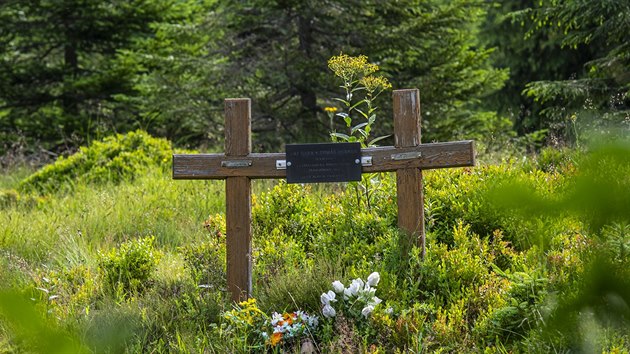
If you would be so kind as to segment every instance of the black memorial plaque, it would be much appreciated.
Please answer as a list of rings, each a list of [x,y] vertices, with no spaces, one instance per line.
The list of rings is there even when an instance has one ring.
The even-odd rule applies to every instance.
[[[292,144],[286,145],[286,159],[287,183],[308,183],[331,182],[361,181],[361,148],[360,143],[322,143],[320,144]]]

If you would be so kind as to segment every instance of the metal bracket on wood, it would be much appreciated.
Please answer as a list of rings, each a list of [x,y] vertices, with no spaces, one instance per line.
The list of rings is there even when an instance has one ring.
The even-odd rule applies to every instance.
[[[286,166],[291,166],[291,162],[287,162],[286,160],[276,160],[276,169],[279,170],[284,170],[288,167]],[[364,166],[372,166],[372,160],[373,162],[372,156],[365,156],[361,157],[361,165]],[[357,162],[358,164],[358,159]]]
[[[222,161],[221,164],[222,167],[231,168],[237,168],[248,167],[252,166],[252,160],[229,160],[227,161]]]
[[[406,152],[404,153],[392,154],[391,157],[392,160],[406,160],[419,158],[422,156],[420,152]]]

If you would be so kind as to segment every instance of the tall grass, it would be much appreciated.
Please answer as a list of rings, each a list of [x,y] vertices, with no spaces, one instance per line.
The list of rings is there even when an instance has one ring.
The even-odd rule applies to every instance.
[[[0,170],[0,190],[13,189],[17,188],[19,182],[25,178],[29,175],[34,172],[34,168],[30,166],[23,164],[18,164],[18,165],[5,168]]]
[[[134,181],[114,187],[110,185],[95,186],[77,182],[73,193],[49,195],[37,206],[22,205],[12,208],[6,208],[0,215],[0,246],[32,262],[45,264],[52,263],[59,264],[89,262],[97,250],[109,248],[129,238],[154,235],[159,245],[172,248],[203,237],[202,224],[209,214],[223,212],[225,203],[222,181],[173,181],[168,174],[153,170],[152,172]]]

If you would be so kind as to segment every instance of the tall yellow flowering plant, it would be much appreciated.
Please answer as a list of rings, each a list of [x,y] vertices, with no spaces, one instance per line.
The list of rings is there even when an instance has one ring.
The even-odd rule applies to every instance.
[[[328,61],[328,68],[343,81],[340,87],[344,90],[345,96],[333,98],[342,104],[343,108],[339,112],[334,108],[327,107],[327,111],[332,121],[333,115],[343,118],[348,131],[343,133],[332,130],[330,134],[333,141],[358,142],[364,147],[374,146],[377,142],[389,136],[383,136],[370,140],[370,134],[376,119],[377,108],[374,104],[376,98],[384,91],[393,87],[385,77],[374,75],[380,69],[376,64],[370,63],[365,55],[355,57],[343,54],[331,57]]]
[[[326,107],[325,111],[329,114],[331,129],[330,135],[333,142],[359,142],[362,148],[375,146],[377,142],[388,137],[389,135],[371,138],[372,128],[376,121],[376,112],[378,108],[374,103],[377,97],[384,91],[393,88],[386,78],[375,74],[379,69],[378,65],[368,62],[368,58],[364,54],[354,57],[342,53],[340,55],[331,57],[328,61],[328,67],[337,77],[341,78],[342,83],[341,87],[346,95],[333,99],[341,103],[342,107],[340,111],[335,107]],[[357,205],[361,204],[361,193],[365,197],[366,207],[371,210],[372,193],[380,188],[381,179],[375,178],[373,174],[369,175],[363,174],[361,184],[354,184],[357,197]],[[333,117],[342,117],[347,129],[346,133],[334,131]]]

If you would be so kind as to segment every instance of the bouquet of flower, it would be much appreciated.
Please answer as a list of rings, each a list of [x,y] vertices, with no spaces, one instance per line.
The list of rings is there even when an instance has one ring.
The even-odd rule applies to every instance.
[[[312,316],[302,311],[296,311],[296,312],[280,314],[275,311],[271,317],[271,319],[266,322],[264,327],[266,330],[261,333],[266,342],[272,346],[276,346],[280,344],[287,343],[307,335],[314,331],[318,324],[318,320],[317,316]]]
[[[321,294],[322,313],[325,318],[332,318],[336,316],[338,310],[343,312],[345,316],[348,316],[357,319],[363,318],[367,319],[377,306],[383,301],[375,296],[376,288],[381,277],[377,271],[370,274],[365,282],[359,278],[353,280],[347,288],[344,284],[337,280],[332,283],[332,290]]]

